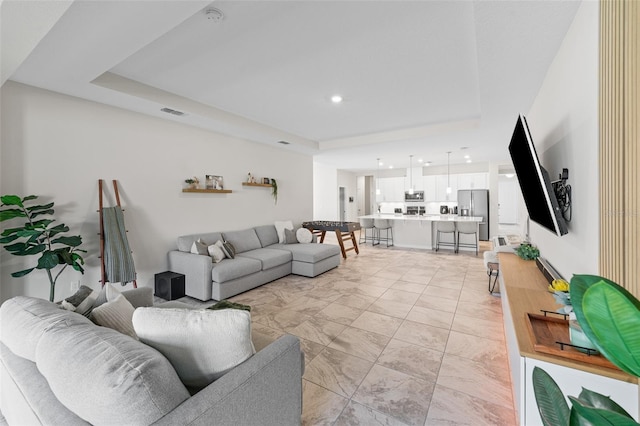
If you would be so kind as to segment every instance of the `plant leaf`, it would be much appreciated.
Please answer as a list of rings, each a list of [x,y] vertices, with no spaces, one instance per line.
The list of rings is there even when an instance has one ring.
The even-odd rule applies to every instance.
[[[582,422],[575,424],[582,425],[592,424],[599,426],[638,426],[638,423],[631,418],[625,416],[613,411],[590,407],[583,401],[574,397],[568,396],[572,403],[572,422],[573,420],[573,411],[589,423]],[[575,423],[571,423],[572,426]]]
[[[62,236],[55,239],[51,241],[51,244],[64,244],[68,246],[75,247],[79,246],[82,242],[82,240],[81,236],[76,236],[66,237]]]
[[[640,339],[638,339],[638,330],[640,330],[640,302],[626,290],[613,282],[602,277],[587,275],[576,275],[571,279],[570,293],[576,316],[584,332],[602,354],[622,370],[636,376],[640,376]]]
[[[54,205],[54,203],[53,202],[43,205],[38,205],[27,207],[27,210],[30,212],[38,211],[43,210],[47,210],[51,209]]]
[[[19,227],[21,228],[9,228],[4,230],[0,235],[4,236],[8,236],[16,233],[19,231],[24,229],[24,227]]]
[[[49,210],[38,211],[36,212],[31,212],[30,215],[33,218],[43,215],[52,215],[54,214],[54,210],[53,209],[49,209]]]
[[[609,397],[593,391],[583,388],[578,398],[580,400],[590,407],[603,409],[616,412],[629,418],[633,418],[624,409]]]
[[[548,426],[569,425],[570,409],[560,389],[554,380],[543,370],[538,367],[535,367],[532,374],[532,381],[536,400],[539,412],[544,425]]]
[[[28,274],[34,270],[36,268],[30,268],[28,269],[12,273],[11,276],[17,278],[21,277]]]
[[[19,236],[14,234],[15,235],[11,235],[3,237],[0,238],[0,244],[7,244],[19,238]]]
[[[44,229],[51,224],[51,223],[55,221],[51,219],[40,219],[42,220],[35,221],[31,224],[25,224],[25,229]]]
[[[38,236],[42,234],[44,232],[41,230],[31,230],[25,229],[17,232],[17,236],[22,237],[29,238],[35,235]]]
[[[55,252],[49,251],[45,251],[42,256],[38,260],[38,264],[36,268],[39,269],[51,269],[55,267],[60,263],[58,256]]]
[[[0,222],[8,220],[19,217],[27,217],[25,213],[21,210],[17,209],[8,209],[0,211]]]
[[[27,249],[28,245],[27,244],[22,242],[18,242],[13,244],[5,245],[5,249],[10,252],[16,254]]]
[[[38,198],[38,196],[34,195],[30,195],[25,197],[24,197],[22,201],[24,202],[27,201],[33,200]]]
[[[1,201],[3,205],[14,205],[19,207],[23,207],[23,204],[21,198],[15,195],[5,195],[0,197],[0,201]]]
[[[52,237],[60,233],[69,231],[69,228],[65,225],[63,223],[49,229],[49,236]]]

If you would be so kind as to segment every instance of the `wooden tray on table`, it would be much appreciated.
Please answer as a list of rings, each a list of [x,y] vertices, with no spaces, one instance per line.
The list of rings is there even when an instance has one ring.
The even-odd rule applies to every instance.
[[[527,326],[534,349],[539,352],[579,361],[589,364],[605,367],[617,370],[620,370],[601,354],[588,354],[568,345],[561,346],[558,342],[570,344],[569,321],[564,319],[536,314],[530,313],[525,313]]]

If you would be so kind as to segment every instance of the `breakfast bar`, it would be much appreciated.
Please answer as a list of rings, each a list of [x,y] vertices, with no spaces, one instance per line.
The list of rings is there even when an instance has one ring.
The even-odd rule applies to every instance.
[[[398,247],[422,249],[431,249],[435,247],[435,224],[438,222],[475,222],[478,230],[482,217],[450,215],[410,215],[388,214],[374,214],[372,215],[361,216],[358,218],[381,219],[387,219],[391,221],[394,239],[394,245]],[[450,234],[443,236],[443,242],[453,242],[453,238]],[[469,251],[475,251],[472,248],[460,246],[460,250]],[[479,233],[476,231],[476,244],[478,239]],[[463,234],[463,237],[471,238],[468,236]]]

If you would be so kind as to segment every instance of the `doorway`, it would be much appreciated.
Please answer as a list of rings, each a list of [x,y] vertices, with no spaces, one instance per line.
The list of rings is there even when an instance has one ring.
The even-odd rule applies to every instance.
[[[339,220],[343,222],[345,221],[346,213],[346,208],[345,191],[345,187],[339,187]]]

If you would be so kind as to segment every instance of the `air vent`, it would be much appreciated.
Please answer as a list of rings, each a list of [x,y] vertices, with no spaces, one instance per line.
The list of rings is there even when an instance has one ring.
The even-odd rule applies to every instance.
[[[161,111],[166,113],[178,116],[182,116],[186,114],[185,113],[180,111],[164,107],[166,108],[162,108]]]
[[[281,140],[277,142],[280,144],[287,145],[291,144],[289,142],[282,140]]]

